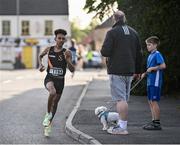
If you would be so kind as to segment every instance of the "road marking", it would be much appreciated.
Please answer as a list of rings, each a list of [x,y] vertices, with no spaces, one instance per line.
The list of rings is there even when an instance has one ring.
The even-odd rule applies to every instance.
[[[12,82],[12,80],[7,80],[2,82],[4,83],[4,84]]]
[[[25,78],[21,76],[19,76],[15,78],[17,79],[15,80],[19,80]]]

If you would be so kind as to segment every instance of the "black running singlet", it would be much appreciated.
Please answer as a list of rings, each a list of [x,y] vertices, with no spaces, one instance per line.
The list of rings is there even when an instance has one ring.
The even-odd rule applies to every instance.
[[[54,52],[54,46],[53,46],[51,47],[50,48],[48,55],[48,66],[47,71],[48,75],[52,76],[53,77],[60,78],[64,78],[65,74],[66,74],[66,70],[67,64],[65,59],[64,52],[67,50],[64,48],[59,52]]]

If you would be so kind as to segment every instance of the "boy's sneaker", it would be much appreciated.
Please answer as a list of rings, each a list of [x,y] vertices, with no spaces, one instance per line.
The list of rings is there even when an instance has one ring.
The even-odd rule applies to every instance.
[[[153,123],[153,122],[143,127],[144,130],[162,130],[160,123]]]
[[[108,133],[118,135],[118,134],[121,135],[127,135],[128,133],[129,132],[125,129],[120,128],[122,127],[116,126],[114,127],[110,127],[107,131]]]
[[[153,123],[153,121],[152,121],[150,122],[149,122],[143,125],[142,128],[143,128]]]
[[[51,132],[51,124],[47,125],[49,126],[44,127],[44,135],[45,137],[49,137],[49,136]]]
[[[50,120],[52,117],[52,113],[46,113],[45,118],[44,116],[43,126],[47,127],[48,126],[50,125]]]

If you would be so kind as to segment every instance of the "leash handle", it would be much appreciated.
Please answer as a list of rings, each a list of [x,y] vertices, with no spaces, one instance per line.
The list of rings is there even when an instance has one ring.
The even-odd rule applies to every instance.
[[[135,82],[134,86],[131,87],[130,91],[132,91],[144,78],[147,74],[148,73],[147,70],[144,74],[144,77],[140,78],[139,80]]]

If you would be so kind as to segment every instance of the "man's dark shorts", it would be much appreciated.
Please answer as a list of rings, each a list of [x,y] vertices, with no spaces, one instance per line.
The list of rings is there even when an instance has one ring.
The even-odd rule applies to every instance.
[[[44,84],[46,89],[48,88],[46,86],[48,82],[53,82],[54,84],[55,90],[56,88],[56,93],[58,94],[62,94],[64,87],[64,78],[57,78],[47,75],[46,76],[44,80]]]

